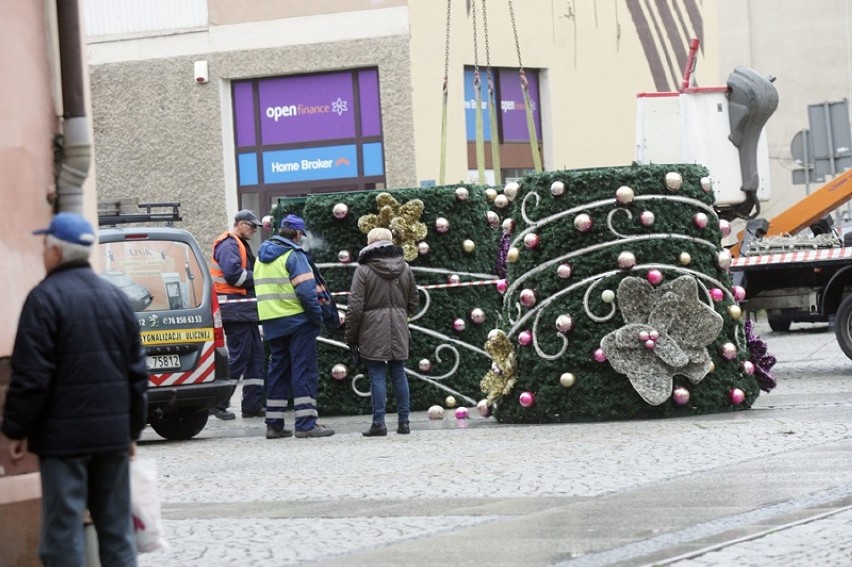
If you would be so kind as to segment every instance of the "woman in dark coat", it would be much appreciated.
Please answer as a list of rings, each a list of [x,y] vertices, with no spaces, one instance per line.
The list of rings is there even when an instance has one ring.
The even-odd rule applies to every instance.
[[[398,417],[397,434],[409,434],[409,390],[404,364],[409,355],[409,338],[408,317],[414,314],[419,304],[419,294],[412,271],[404,259],[402,249],[392,243],[392,232],[385,228],[374,228],[368,234],[368,245],[359,253],[359,264],[352,279],[345,326],[345,341],[366,363],[371,382],[371,395],[373,411],[371,427],[363,436],[387,436],[387,428],[385,424],[386,402],[386,378],[389,374],[393,385]]]

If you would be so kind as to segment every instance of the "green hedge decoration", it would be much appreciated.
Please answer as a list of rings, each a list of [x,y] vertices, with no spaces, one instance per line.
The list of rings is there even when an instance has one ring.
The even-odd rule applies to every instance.
[[[748,352],[741,319],[737,318],[729,271],[719,267],[721,235],[718,218],[712,210],[713,192],[701,186],[707,171],[698,165],[646,165],[551,172],[527,176],[519,181],[517,191],[469,185],[312,195],[305,201],[282,202],[274,212],[276,225],[284,211],[298,212],[305,218],[309,235],[308,246],[343,311],[358,252],[366,243],[366,236],[358,227],[360,217],[378,214],[377,196],[388,192],[400,206],[416,198],[425,204],[419,221],[426,225],[429,251],[410,261],[421,291],[421,310],[411,321],[411,356],[407,363],[413,410],[424,410],[453,396],[460,405],[473,406],[490,394],[494,416],[502,422],[541,423],[665,417],[749,408],[760,392],[755,378],[742,370]],[[619,309],[618,286],[625,277],[646,278],[652,268],[663,275],[661,290],[683,275],[698,282],[699,298],[722,318],[721,332],[706,348],[714,369],[696,384],[676,373],[671,386],[687,390],[688,402],[676,404],[671,397],[656,406],[646,402],[628,378],[609,363],[595,361],[594,354],[604,337],[626,326]],[[341,331],[323,331],[319,345],[320,377],[319,408],[324,415],[370,414],[369,381],[364,368],[353,368]],[[502,397],[482,388],[483,378],[499,369],[484,347],[497,328],[506,335],[515,358],[516,380]],[[570,315],[574,328],[561,334],[553,324],[560,313]],[[507,237],[518,251],[517,261],[505,263],[504,225]],[[631,269],[619,269],[618,258],[623,251],[634,254],[636,265]],[[575,218],[584,212],[592,219],[592,228],[584,233],[575,227]],[[524,289],[533,290],[537,304],[525,308],[519,301]],[[508,272],[508,290],[503,296],[496,285],[502,275],[500,262]],[[666,176],[675,171],[683,181],[676,191],[667,185]],[[633,198],[620,203],[615,196],[619,187],[629,187]],[[517,342],[522,331],[532,331],[533,343],[524,347]],[[571,278],[561,278],[555,270],[563,263],[571,265]],[[735,346],[735,357],[730,360],[720,354],[726,342]],[[724,291],[721,302],[710,301],[708,290],[717,287]],[[737,405],[730,400],[732,390],[741,389],[745,399]],[[449,222],[449,231],[438,232],[435,222],[440,216]],[[536,247],[526,247],[524,237],[532,232],[539,238]],[[653,213],[653,223],[646,226],[640,220],[643,211]],[[557,196],[550,190],[554,182],[561,182],[566,190]],[[519,402],[522,392],[533,395],[528,408]],[[706,215],[706,227],[696,226],[695,213]],[[472,316],[477,308],[486,319],[477,325]],[[615,293],[615,300],[608,303],[603,298],[605,289]],[[456,320],[464,321],[464,330],[453,329]],[[465,240],[474,241],[475,249],[465,250]],[[693,333],[684,321],[680,333]],[[341,251],[349,254],[350,262],[341,261]]]

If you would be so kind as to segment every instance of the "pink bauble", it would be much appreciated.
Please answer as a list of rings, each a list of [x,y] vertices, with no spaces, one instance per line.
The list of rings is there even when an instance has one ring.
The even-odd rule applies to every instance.
[[[554,181],[551,186],[550,190],[553,196],[557,197],[563,195],[565,191],[565,184],[561,181]]]
[[[709,293],[712,300],[717,303],[724,299],[724,292],[719,288],[712,288]]]
[[[469,410],[465,407],[458,407],[455,411],[455,415],[456,419],[461,420],[467,419],[469,416]]]
[[[655,220],[655,216],[653,212],[645,210],[641,213],[639,217],[640,222],[642,225],[647,227],[653,225]]]
[[[700,212],[693,215],[693,222],[696,227],[700,229],[706,228],[708,222],[708,218],[706,213]]]
[[[654,349],[656,346],[656,341],[652,340],[653,339],[648,339],[644,344],[645,348],[649,350]]]
[[[486,319],[486,314],[482,309],[478,308],[474,308],[470,314],[470,318],[472,322],[478,325],[482,324]]]
[[[591,217],[585,213],[581,213],[575,217],[574,221],[574,225],[577,230],[581,232],[588,232],[592,227],[593,223]]]
[[[730,222],[721,218],[719,222],[719,227],[722,234],[725,237],[729,236],[731,232],[732,228]]]
[[[534,306],[537,300],[534,291],[530,289],[523,289],[520,294],[520,300],[521,304],[525,307],[530,307]]]
[[[739,388],[733,388],[729,393],[730,400],[733,405],[738,405],[742,403],[745,399],[745,393]]]
[[[700,186],[704,192],[710,192],[713,188],[713,183],[712,178],[704,176],[700,180]]]
[[[469,196],[469,192],[467,188],[463,187],[460,187],[455,190],[455,198],[459,201],[463,201],[467,200]]]
[[[447,281],[449,284],[456,285],[460,283],[460,276],[456,274],[452,274],[448,276]]]
[[[508,287],[508,283],[506,279],[501,279],[497,281],[496,286],[497,291],[502,294],[506,291]]]
[[[690,391],[683,387],[678,387],[673,390],[672,395],[672,399],[675,404],[680,405],[684,405],[689,402],[690,396]]]
[[[481,399],[477,404],[477,410],[481,416],[486,418],[492,416],[492,406],[488,404],[487,399]]]
[[[519,396],[519,402],[522,407],[528,408],[534,405],[535,401],[535,397],[533,393],[528,391],[524,391]]]
[[[449,231],[450,225],[449,221],[443,217],[438,217],[435,221],[435,227],[436,231],[443,234]]]
[[[510,218],[506,218],[502,223],[502,227],[503,231],[507,233],[511,233],[514,231],[515,225],[514,220]]]
[[[345,250],[341,250],[338,254],[338,260],[342,263],[347,263],[351,262],[351,255],[349,251]]]
[[[519,333],[518,338],[518,342],[523,346],[528,346],[532,341],[532,332],[525,330]]]
[[[730,360],[734,359],[736,355],[736,347],[732,342],[728,342],[721,345],[720,349],[720,353],[725,359]]]
[[[742,362],[742,366],[743,372],[747,375],[753,375],[755,368],[754,364],[750,361],[746,360]]]
[[[746,290],[741,286],[735,285],[737,286],[733,286],[732,291],[735,301],[739,302],[745,299],[746,295]]]
[[[504,208],[509,205],[509,200],[506,195],[500,194],[495,197],[494,201],[494,205],[499,208]]]
[[[639,332],[638,337],[639,341],[641,342],[645,342],[649,340],[650,338],[650,334],[647,330],[643,330]]]
[[[723,270],[728,270],[731,266],[732,260],[732,256],[730,250],[724,249],[718,252],[718,266]]]
[[[529,233],[525,235],[523,240],[526,247],[530,249],[536,248],[540,244],[540,240],[537,234],[533,233]]]
[[[594,351],[593,356],[596,361],[601,363],[606,361],[607,359],[606,355],[603,350],[602,348],[599,348]]]
[[[489,227],[493,228],[497,227],[500,223],[500,217],[496,212],[488,210],[486,214],[486,221]]]
[[[426,373],[426,372],[430,372],[432,368],[432,364],[430,360],[428,359],[421,359],[419,362],[418,367],[420,371]]]
[[[649,282],[653,285],[659,285],[663,280],[663,275],[660,271],[656,269],[651,269],[648,273],[646,277]]]
[[[344,203],[337,203],[333,208],[332,212],[334,217],[339,220],[345,218],[348,214],[348,206]]]
[[[655,341],[659,339],[660,334],[659,333],[656,329],[652,329],[649,333],[649,338]]]
[[[341,364],[335,364],[332,369],[331,372],[332,377],[336,380],[344,380],[347,376],[347,369],[345,365]]]
[[[618,265],[620,269],[632,269],[636,263],[636,259],[633,253],[628,251],[624,251],[619,254],[617,261]]]
[[[573,321],[570,315],[564,314],[560,314],[557,318],[555,323],[557,330],[562,333],[566,333],[572,330],[574,325]]]
[[[464,319],[458,318],[454,320],[453,325],[453,329],[457,332],[461,332],[465,330],[466,326]]]
[[[424,241],[420,241],[417,246],[418,252],[419,255],[424,256],[428,255],[430,252],[430,247],[428,243]]]
[[[557,273],[558,277],[565,279],[570,278],[572,274],[572,269],[571,265],[567,264],[560,264],[557,269]]]

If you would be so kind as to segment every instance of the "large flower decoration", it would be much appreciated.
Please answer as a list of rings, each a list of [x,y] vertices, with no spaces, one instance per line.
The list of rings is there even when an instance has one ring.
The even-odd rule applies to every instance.
[[[777,361],[776,357],[768,353],[767,343],[754,333],[752,320],[747,320],[744,325],[745,334],[749,353],[749,359],[754,365],[754,375],[761,390],[768,392],[777,386],[777,380],[771,375],[770,370]]]
[[[481,391],[487,395],[487,404],[491,405],[502,397],[510,393],[517,381],[516,374],[516,365],[514,347],[506,335],[502,330],[494,330],[486,342],[485,349],[492,359],[492,366],[480,383]]]
[[[700,382],[714,366],[705,347],[716,339],[723,326],[722,317],[710,306],[700,301],[697,282],[692,276],[681,276],[670,283],[655,287],[643,278],[627,277],[621,281],[618,288],[618,302],[625,325],[605,336],[600,344],[612,368],[628,377],[636,392],[650,405],[660,405],[671,396],[674,375],[683,375],[694,384]]]
[[[402,247],[405,259],[411,261],[418,257],[417,243],[426,237],[427,233],[426,225],[419,220],[424,210],[424,203],[418,199],[413,199],[402,205],[389,193],[383,192],[376,196],[378,214],[367,214],[358,219],[358,228],[365,234],[374,228],[381,227],[390,229],[394,235],[394,243]]]

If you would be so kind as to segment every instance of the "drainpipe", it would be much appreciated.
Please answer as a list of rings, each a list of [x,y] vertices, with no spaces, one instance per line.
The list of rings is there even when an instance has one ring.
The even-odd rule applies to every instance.
[[[62,158],[56,183],[57,187],[57,210],[83,214],[83,185],[87,177],[92,155],[92,145],[89,132],[89,123],[85,113],[86,109],[85,99],[78,0],[56,0],[60,57],[63,112],[63,127]]]

